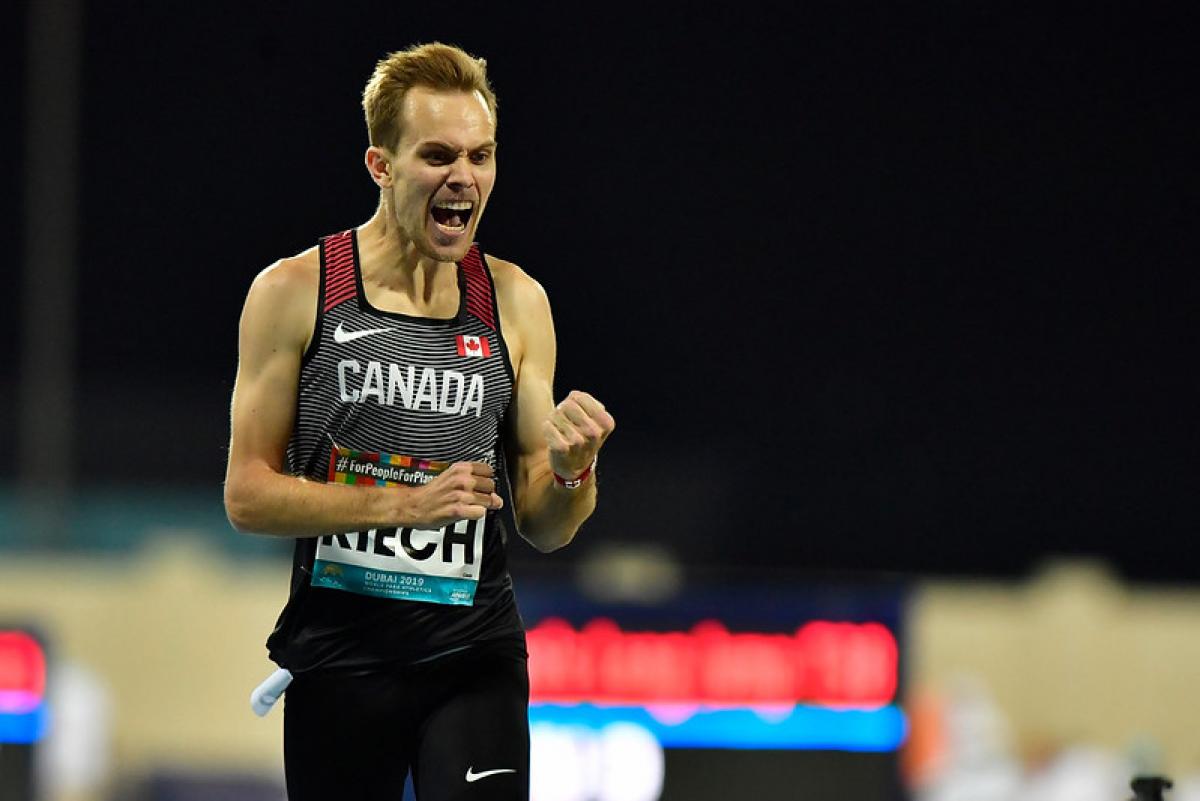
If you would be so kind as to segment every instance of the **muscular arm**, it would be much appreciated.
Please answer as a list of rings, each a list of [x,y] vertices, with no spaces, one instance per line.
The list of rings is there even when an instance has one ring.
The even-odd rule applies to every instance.
[[[283,261],[262,272],[252,285],[242,315],[239,336],[239,363],[232,405],[231,438],[224,497],[227,514],[233,526],[240,531],[296,537],[390,526],[434,528],[459,519],[478,518],[499,504],[488,466],[474,463],[457,463],[423,488],[384,488],[326,484],[287,474],[284,461],[295,414],[301,358],[315,320],[317,269],[303,257]]]
[[[553,480],[553,472],[566,477],[576,477],[591,465],[599,448],[616,424],[601,404],[585,392],[573,392],[556,407],[552,396],[556,351],[555,335],[548,300],[540,285],[512,265],[506,265],[506,287],[500,292],[509,330],[515,329],[518,358],[511,424],[511,449],[515,469],[513,478],[515,508],[522,535],[535,547],[545,553],[567,545],[595,508],[597,493],[594,475],[576,490],[563,487]]]

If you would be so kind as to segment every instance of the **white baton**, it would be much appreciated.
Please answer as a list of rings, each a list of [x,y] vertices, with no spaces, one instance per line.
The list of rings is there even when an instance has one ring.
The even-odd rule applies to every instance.
[[[293,679],[292,674],[286,669],[280,668],[275,671],[250,693],[250,702],[253,712],[260,717],[265,716],[282,695]]]

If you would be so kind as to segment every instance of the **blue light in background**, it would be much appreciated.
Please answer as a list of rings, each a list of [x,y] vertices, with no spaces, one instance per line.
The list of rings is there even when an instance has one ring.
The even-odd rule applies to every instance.
[[[576,725],[597,729],[616,722],[634,723],[650,731],[664,747],[685,748],[829,750],[864,752],[888,752],[896,750],[906,738],[907,722],[904,713],[895,705],[868,710],[845,710],[808,706],[797,706],[789,712],[769,719],[751,709],[701,709],[678,723],[664,723],[643,707],[603,707],[590,704],[564,705],[535,703],[530,706],[530,723],[545,722],[560,725]]]
[[[46,731],[49,717],[47,704],[42,703],[31,710],[18,713],[14,712],[8,712],[0,713],[0,743],[7,744],[28,744],[36,742],[42,738]]]

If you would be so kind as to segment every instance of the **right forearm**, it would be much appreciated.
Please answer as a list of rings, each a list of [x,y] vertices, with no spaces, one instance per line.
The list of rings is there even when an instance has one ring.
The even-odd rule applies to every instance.
[[[404,510],[404,496],[413,490],[404,487],[388,488],[328,484],[278,473],[265,468],[229,475],[225,489],[225,507],[230,522],[238,531],[288,537],[304,537],[408,524]]]

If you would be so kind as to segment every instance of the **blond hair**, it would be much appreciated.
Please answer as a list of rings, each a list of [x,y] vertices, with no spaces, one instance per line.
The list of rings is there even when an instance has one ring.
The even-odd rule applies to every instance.
[[[474,57],[455,46],[434,42],[409,47],[405,50],[393,52],[379,61],[364,90],[362,102],[371,145],[388,148],[396,147],[401,137],[401,112],[406,94],[413,87],[420,86],[439,91],[479,92],[486,102],[494,124],[496,120],[497,99],[487,79],[485,59]]]

